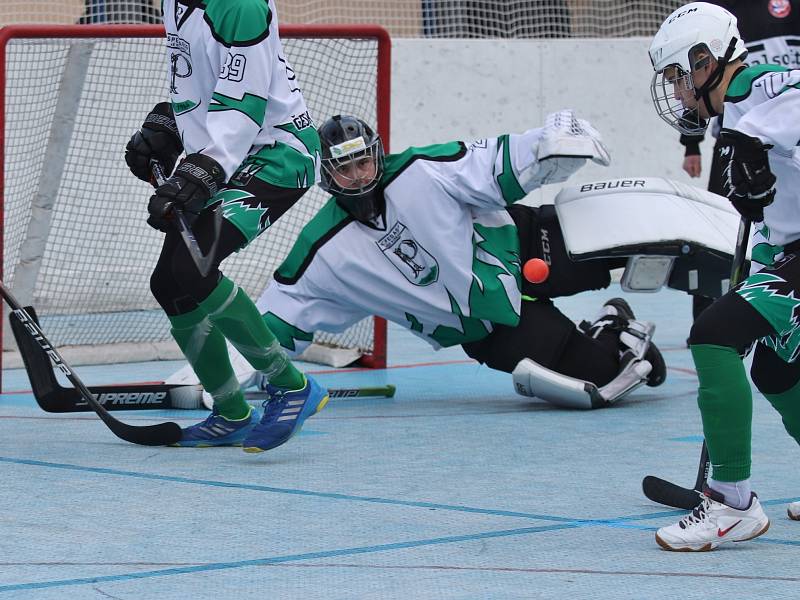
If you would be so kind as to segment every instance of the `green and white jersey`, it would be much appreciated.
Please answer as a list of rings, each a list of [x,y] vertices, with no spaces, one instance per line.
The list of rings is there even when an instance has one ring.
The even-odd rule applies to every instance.
[[[270,152],[273,173],[261,174],[264,179],[282,187],[310,187],[317,179],[319,141],[295,74],[285,57],[278,33],[278,21],[274,0],[163,0],[162,6],[167,42],[166,47],[171,101],[187,154],[201,152],[220,163],[229,179],[248,156],[263,151]]]
[[[387,156],[381,183],[386,203],[385,218],[377,217],[370,226],[355,220],[332,198],[306,226],[257,304],[284,348],[299,353],[310,342],[314,330],[339,332],[366,316],[379,315],[413,331],[436,347],[451,346],[484,338],[496,324],[515,326],[519,321],[521,299],[519,242],[517,230],[505,207],[519,200],[539,184],[528,174],[537,170],[536,154],[542,129],[533,129],[519,135],[506,135],[470,143],[456,142],[409,149],[404,152]]]
[[[797,153],[800,140],[800,70],[791,70],[775,65],[757,65],[740,70],[729,83],[724,106],[723,127],[733,129],[760,139],[763,143],[774,146],[768,151],[770,167],[776,178],[776,194],[773,203],[764,209],[764,222],[753,226],[753,271],[760,269],[762,265],[769,265],[782,256],[784,245],[800,238],[800,158]]]

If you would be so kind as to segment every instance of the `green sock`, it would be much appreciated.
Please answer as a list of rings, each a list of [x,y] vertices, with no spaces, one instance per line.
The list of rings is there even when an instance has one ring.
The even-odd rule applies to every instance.
[[[214,397],[214,404],[219,413],[226,418],[233,420],[244,418],[249,414],[250,408],[245,400],[231,365],[223,335],[206,316],[202,309],[198,308],[190,312],[169,318],[172,325],[171,333],[194,370],[203,386]]]
[[[702,416],[703,428],[713,472],[712,478],[718,481],[731,482],[746,480],[750,477],[751,460],[752,392],[742,360],[733,348],[714,345],[701,344],[690,347],[699,380],[698,403]]]
[[[304,387],[305,379],[302,373],[295,368],[275,337],[269,329],[255,306],[246,293],[227,278],[222,277],[218,285],[207,298],[200,303],[200,307],[208,314],[211,321],[238,350],[253,367],[265,374],[272,385],[293,390]]]
[[[786,391],[778,394],[764,394],[773,407],[778,411],[782,418],[783,423],[787,432],[800,444],[800,382],[793,387]]]

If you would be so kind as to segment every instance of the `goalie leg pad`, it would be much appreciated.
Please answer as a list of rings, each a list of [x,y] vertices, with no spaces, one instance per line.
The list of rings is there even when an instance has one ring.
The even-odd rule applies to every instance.
[[[601,407],[607,404],[600,395],[597,387],[592,383],[560,374],[540,365],[534,361],[526,358],[520,361],[512,373],[515,391],[522,396],[537,397],[550,403],[564,408],[588,410]]]
[[[621,357],[621,367],[617,376],[599,389],[594,383],[561,374],[546,368],[532,360],[526,358],[519,362],[512,373],[515,389],[520,395],[540,398],[555,405],[575,409],[592,409],[611,405],[648,381],[653,365],[645,358],[650,348],[655,326],[649,322],[629,320],[622,325],[620,321],[621,316],[605,308],[606,314],[593,324],[592,329],[597,335],[604,326],[621,327],[619,341],[624,350]]]
[[[601,388],[590,382],[560,374],[548,369],[529,359],[522,359],[512,373],[515,390],[518,394],[529,397],[537,397],[557,406],[573,409],[587,410],[609,406],[646,382],[652,367],[647,360],[629,360],[616,378]]]

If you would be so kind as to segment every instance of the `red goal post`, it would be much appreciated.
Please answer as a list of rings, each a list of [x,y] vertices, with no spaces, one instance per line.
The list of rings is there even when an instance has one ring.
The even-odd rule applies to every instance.
[[[24,305],[34,304],[48,337],[73,364],[146,360],[181,357],[168,334],[168,322],[149,292],[149,276],[160,250],[160,234],[145,225],[148,185],[131,176],[123,160],[124,145],[153,105],[165,99],[168,88],[163,27],[156,25],[17,25],[0,28],[0,164],[0,264],[3,280]],[[382,27],[367,25],[283,25],[280,32],[287,58],[296,72],[307,103],[318,123],[335,113],[352,113],[376,124],[388,151],[390,139],[390,37]],[[316,187],[244,251],[225,260],[223,267],[255,300],[304,225],[328,197]],[[315,348],[342,349],[358,356],[362,366],[380,368],[386,365],[386,322],[375,316],[337,335],[315,332]],[[17,366],[13,339],[3,327],[4,366]]]

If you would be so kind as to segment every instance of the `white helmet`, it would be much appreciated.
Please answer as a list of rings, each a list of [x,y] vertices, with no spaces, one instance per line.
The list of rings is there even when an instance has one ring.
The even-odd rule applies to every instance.
[[[726,65],[731,61],[745,57],[747,50],[737,28],[737,18],[724,8],[705,2],[692,2],[674,11],[662,24],[651,43],[649,53],[655,72],[651,85],[651,94],[658,113],[664,120],[684,134],[702,134],[707,126],[707,121],[699,116],[697,109],[687,109],[675,95],[676,86],[693,91],[696,101],[703,97],[707,108],[712,115],[716,114],[710,102],[709,92],[719,85]],[[718,62],[715,69],[701,88],[695,88],[691,73],[704,65],[704,59],[697,60],[697,50],[704,50],[702,57],[711,56]]]

